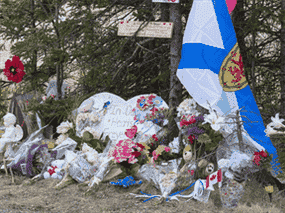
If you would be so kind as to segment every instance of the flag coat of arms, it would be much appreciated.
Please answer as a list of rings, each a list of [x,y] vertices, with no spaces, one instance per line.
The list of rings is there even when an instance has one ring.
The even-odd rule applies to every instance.
[[[223,115],[229,112],[233,112],[240,108],[244,107],[240,113],[244,128],[251,141],[259,151],[266,150],[274,156],[271,163],[273,169],[272,173],[274,176],[282,172],[277,159],[278,158],[276,149],[273,145],[269,137],[264,134],[265,127],[261,116],[253,95],[246,79],[243,67],[242,56],[241,56],[236,36],[227,5],[225,0],[194,0],[191,11],[189,15],[184,35],[180,62],[177,73],[178,78],[195,101],[204,108],[209,109],[208,103],[219,113]],[[254,123],[248,122],[248,120]]]

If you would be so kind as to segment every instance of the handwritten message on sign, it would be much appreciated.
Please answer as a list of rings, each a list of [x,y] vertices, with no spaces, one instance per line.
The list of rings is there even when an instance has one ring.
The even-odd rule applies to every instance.
[[[113,104],[113,105],[109,107],[108,111],[110,112],[106,114],[106,115],[102,123],[104,127],[103,132],[107,135],[109,135],[110,139],[114,140],[123,139],[125,136],[124,131],[128,128],[132,127],[134,124],[134,118],[132,114],[132,112],[133,106],[129,105],[124,106],[123,104],[121,105]]]
[[[152,0],[152,2],[163,3],[179,3],[179,0]]]
[[[173,24],[172,22],[150,22],[138,32],[137,36],[140,37],[146,37],[165,38],[172,38]],[[123,21],[119,23],[118,28],[118,36],[133,36],[143,22],[137,21]]]

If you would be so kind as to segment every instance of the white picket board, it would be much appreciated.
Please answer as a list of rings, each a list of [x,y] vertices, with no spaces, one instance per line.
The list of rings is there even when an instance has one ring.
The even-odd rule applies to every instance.
[[[172,22],[149,22],[147,26],[146,26],[138,32],[137,36],[140,37],[146,37],[165,38],[172,38],[173,24]],[[139,26],[144,22],[140,21],[121,21],[118,26],[118,36],[133,36],[135,32],[139,29]]]

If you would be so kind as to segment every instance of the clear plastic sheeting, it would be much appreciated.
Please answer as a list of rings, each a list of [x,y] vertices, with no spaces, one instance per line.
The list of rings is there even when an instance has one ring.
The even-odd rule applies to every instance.
[[[172,161],[168,161],[166,165],[155,165],[155,167],[151,164],[146,164],[141,167],[138,172],[138,175],[142,178],[148,181],[152,181],[155,185],[157,189],[160,189],[163,197],[167,197],[175,186],[175,183],[177,178],[178,166],[178,162],[175,160],[170,160]]]
[[[68,137],[67,138],[67,139],[63,141],[60,145],[56,146],[52,151],[57,151],[57,154],[56,159],[61,159],[64,155],[66,150],[73,151],[74,151],[77,145],[77,142]]]
[[[14,160],[12,162],[7,165],[7,167],[11,167],[16,164],[20,161],[27,158],[29,153],[28,153],[31,147],[35,144],[40,145],[41,142],[44,138],[43,134],[40,132],[48,125],[46,125],[29,136],[20,146],[18,150],[15,154],[14,156]]]
[[[72,178],[81,183],[87,181],[85,180],[89,180],[94,172],[92,172],[92,166],[81,156],[71,151],[67,150],[66,149],[65,155],[66,159],[65,157],[66,163],[70,164],[69,169],[69,173]]]
[[[220,194],[221,200],[223,207],[230,208],[236,208],[239,201],[242,197],[244,193],[245,182],[241,183],[239,183],[234,180],[226,178],[224,178],[223,183],[220,189]]]

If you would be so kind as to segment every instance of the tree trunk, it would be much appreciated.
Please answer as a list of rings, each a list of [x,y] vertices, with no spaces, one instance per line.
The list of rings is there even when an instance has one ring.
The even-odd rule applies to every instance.
[[[255,73],[255,50],[256,36],[255,23],[253,27],[252,38],[252,50],[251,67],[251,78],[252,80],[251,89],[254,97],[256,97],[256,89],[254,88],[256,88],[255,84],[256,86]],[[255,0],[253,0],[253,11],[252,18],[255,19],[255,15],[254,17],[255,11]],[[252,23],[254,23],[254,20],[252,20]]]
[[[232,16],[231,14],[233,24],[234,26],[234,30],[235,30],[238,43],[242,57],[242,60],[244,64],[244,67],[246,78],[250,86],[251,82],[249,80],[248,76],[249,76],[248,68],[251,67],[250,60],[247,55],[247,54],[244,37],[245,37],[244,33],[246,24],[245,21],[245,15],[244,4],[244,0],[238,0],[235,8],[232,12]]]
[[[285,115],[285,0],[282,0],[281,3],[281,41],[281,65],[280,76],[281,94],[281,107],[280,111],[281,115],[280,117],[284,117]]]
[[[170,22],[173,22],[174,26],[173,32],[170,49],[170,83],[169,106],[170,109],[176,108],[180,103],[182,100],[182,85],[176,75],[176,74],[181,57],[182,41],[182,27],[180,7],[180,3],[171,3],[170,6]],[[171,114],[171,119],[169,119],[168,129],[169,135],[166,142],[167,145],[172,141],[174,137],[177,137],[179,132],[176,123],[174,119],[174,115],[176,110],[174,110]]]

